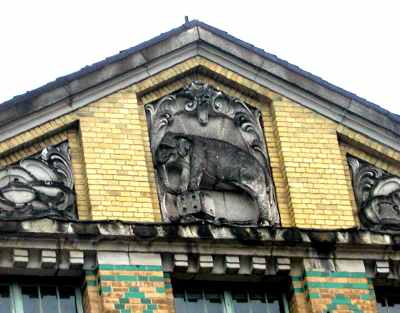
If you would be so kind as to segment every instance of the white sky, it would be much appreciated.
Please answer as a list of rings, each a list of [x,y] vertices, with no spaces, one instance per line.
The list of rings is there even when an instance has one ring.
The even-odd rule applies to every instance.
[[[59,77],[70,73],[183,24],[185,14],[191,19],[197,19],[228,32],[233,35],[278,56],[326,80],[400,115],[400,81],[396,75],[400,69],[400,2],[395,0],[365,1],[350,0],[320,1],[234,1],[202,1],[156,1],[150,0],[128,1],[78,1],[70,0],[34,1],[0,0],[0,103],[14,96],[42,85]]]

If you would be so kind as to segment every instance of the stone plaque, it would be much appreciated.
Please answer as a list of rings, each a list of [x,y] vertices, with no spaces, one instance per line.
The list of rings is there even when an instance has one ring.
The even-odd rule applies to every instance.
[[[260,121],[260,112],[239,99],[231,97],[202,82],[194,81],[176,93],[169,95],[154,103],[146,105],[146,109],[152,154],[157,176],[159,195],[164,221],[189,221],[204,220],[245,224],[279,225],[279,217],[263,132]]]
[[[74,187],[68,143],[64,142],[56,146],[49,146],[38,154],[20,161],[15,164],[0,169],[0,219],[24,219],[34,217],[38,217],[51,216],[72,219],[76,219],[75,208],[75,198]]]
[[[382,231],[400,231],[400,177],[391,174],[366,162],[349,155],[347,157],[351,169],[352,177],[352,181],[355,198],[359,211],[360,220],[363,226],[373,230]]]

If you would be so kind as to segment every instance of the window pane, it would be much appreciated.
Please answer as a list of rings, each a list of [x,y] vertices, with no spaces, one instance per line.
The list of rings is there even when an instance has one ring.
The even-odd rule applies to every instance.
[[[252,313],[266,313],[267,311],[267,306],[265,300],[265,294],[261,293],[262,292],[258,293],[255,292],[250,294],[250,300],[252,309]]]
[[[387,298],[388,304],[389,313],[400,313],[400,297],[392,296]]]
[[[246,284],[236,283],[226,284],[218,283],[192,282],[192,284],[182,284],[173,288],[175,301],[176,313],[285,313],[285,309],[282,296],[277,287],[267,298],[267,294],[264,287],[260,284]]]
[[[377,296],[376,298],[377,302],[377,306],[378,310],[379,313],[387,313],[387,310],[385,302],[385,298]]]
[[[284,307],[281,294],[270,294],[268,293],[267,297],[268,301],[269,311],[271,313],[284,313]]]
[[[192,289],[187,291],[187,308],[188,312],[186,313],[204,313],[204,303],[205,305],[202,295],[202,291],[199,289]]]
[[[175,307],[176,313],[186,313],[185,309],[185,305],[184,292],[182,291],[178,291],[174,292],[175,303]]]
[[[247,293],[248,292],[235,290],[236,291],[232,291],[232,296],[234,311],[236,313],[249,313],[249,305],[248,300]]]
[[[21,291],[22,289],[22,297],[23,303],[24,313],[40,313],[39,306],[38,292],[38,288],[34,286],[22,286]]]
[[[222,295],[219,293],[215,291],[210,290],[210,291],[205,293],[205,300],[207,308],[207,312],[210,313],[223,313]]]
[[[40,287],[41,297],[41,302],[43,313],[56,313],[58,312],[58,308],[56,291],[56,287],[54,286],[42,286]]]
[[[10,297],[9,286],[0,286],[0,313],[9,313],[11,312],[10,305]]]
[[[76,307],[75,290],[73,287],[60,287],[59,290],[60,303],[61,313],[77,313]]]

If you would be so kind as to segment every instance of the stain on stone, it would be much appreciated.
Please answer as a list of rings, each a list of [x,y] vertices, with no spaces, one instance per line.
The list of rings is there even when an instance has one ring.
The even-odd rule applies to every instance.
[[[165,224],[167,225],[163,225],[162,228],[165,234],[166,239],[175,239],[178,237],[179,229],[176,225],[170,224]]]
[[[393,250],[398,251],[400,250],[400,235],[393,235],[391,239],[392,239],[392,246]]]
[[[199,226],[198,224],[198,229],[197,231],[199,238],[204,239],[213,239],[213,235],[210,230],[208,225],[206,224],[200,224]]]
[[[308,235],[311,241],[312,246],[314,247],[319,254],[324,255],[329,254],[333,251],[335,250],[336,243],[337,239],[337,235],[336,232],[330,231],[322,231],[314,230],[308,232]]]
[[[149,239],[157,237],[158,232],[155,226],[149,225],[137,225],[133,227],[133,231],[134,235],[138,238],[145,239]]]
[[[6,232],[7,233],[17,233],[20,231],[21,227],[20,228],[21,223],[17,222],[0,222],[0,228],[2,233]]]
[[[73,223],[72,226],[73,229],[75,234],[82,235],[99,235],[100,233],[98,229],[97,224],[78,223]]]
[[[348,231],[349,239],[349,243],[355,244],[359,244],[362,241],[360,236],[360,232],[356,229],[353,229]]]
[[[236,240],[238,240],[247,244],[251,244],[252,243],[257,242],[261,239],[259,234],[255,228],[254,228],[253,228],[233,227],[231,230],[233,235],[238,239]]]
[[[68,229],[70,225],[69,223],[56,223],[57,232],[63,234],[68,232]]]
[[[298,229],[287,229],[283,231],[282,235],[283,239],[289,243],[298,243],[303,241],[301,233]]]

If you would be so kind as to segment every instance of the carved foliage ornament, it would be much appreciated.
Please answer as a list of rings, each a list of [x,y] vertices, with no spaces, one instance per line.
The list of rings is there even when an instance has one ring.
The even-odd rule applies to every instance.
[[[275,194],[260,119],[260,112],[238,99],[227,95],[202,82],[195,81],[175,93],[167,96],[155,103],[146,105],[151,148],[156,169],[160,200],[164,219],[168,221],[181,221],[206,220],[240,223],[260,223],[274,226],[280,222],[275,199]]]
[[[351,169],[352,175],[352,180],[355,197],[359,211],[360,220],[363,225],[373,230],[384,231],[400,231],[400,177],[391,174],[368,163],[348,155],[347,159]]]
[[[32,217],[52,216],[72,219],[76,219],[75,210],[75,199],[70,157],[69,152],[68,143],[64,142],[56,146],[49,146],[40,153],[31,157],[24,159],[13,165],[0,169],[0,218],[15,219],[22,219]]]

